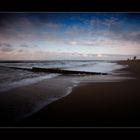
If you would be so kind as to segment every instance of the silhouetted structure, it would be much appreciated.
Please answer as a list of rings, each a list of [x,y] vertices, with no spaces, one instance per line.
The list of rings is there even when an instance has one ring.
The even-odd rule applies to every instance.
[[[133,60],[136,60],[136,56],[135,57],[134,55]]]
[[[53,73],[68,74],[78,74],[93,75],[107,75],[107,73],[95,72],[89,72],[83,71],[79,71],[65,70],[57,68],[44,68],[32,67],[31,71],[34,72],[44,72]]]
[[[16,69],[25,70],[35,72],[40,72],[53,73],[68,74],[76,74],[80,75],[78,74],[82,75],[80,74],[85,75],[107,75],[107,73],[97,72],[91,72],[83,71],[79,71],[65,70],[57,68],[47,68],[33,67],[31,69],[29,68],[12,67],[9,67],[7,68]],[[1,66],[4,67],[6,66]]]

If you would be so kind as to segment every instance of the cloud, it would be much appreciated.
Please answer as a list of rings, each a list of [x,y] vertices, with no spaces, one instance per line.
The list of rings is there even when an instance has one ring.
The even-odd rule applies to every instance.
[[[0,47],[8,47],[6,48],[12,47],[12,45],[8,43],[0,43]]]
[[[28,45],[24,43],[25,44],[21,44],[20,46],[26,48],[30,47]]]
[[[79,42],[75,41],[70,41],[72,42],[67,42],[71,45],[79,45]]]
[[[107,38],[99,38],[101,39],[96,38],[93,38],[86,40],[87,39],[83,40],[85,39],[81,40],[76,40],[67,42],[68,44],[74,46],[79,46],[77,45],[81,46],[85,46],[86,48],[86,46],[97,47],[112,46],[111,47],[117,46],[116,47],[120,46],[120,42],[116,40],[114,40]]]
[[[14,22],[13,23],[10,27],[11,28],[15,27],[17,31],[18,30],[24,32],[28,32],[35,33],[39,31],[40,29],[43,33],[43,29],[44,30],[48,29],[54,31],[61,28],[61,24],[53,22],[47,21],[43,21],[39,20],[36,16],[36,18],[32,18],[22,17],[23,18],[19,18]]]
[[[5,52],[9,52],[13,51],[13,48],[5,47],[1,48],[0,47],[0,51]]]
[[[133,32],[125,33],[123,34],[122,39],[131,41],[135,42],[140,43],[140,31],[131,31]]]
[[[95,40],[99,38],[106,38],[114,40],[122,40],[123,38],[123,36],[127,36],[132,33],[129,31],[126,32],[124,29],[123,21],[120,21],[120,19],[112,17],[105,19],[92,18],[94,19],[85,19],[85,22],[83,18],[83,23],[85,24],[85,28],[84,25],[81,27],[74,25],[69,27],[65,33],[65,35],[69,37],[74,39],[75,38],[82,36],[84,36],[85,39],[90,38],[94,39]],[[93,43],[87,42],[86,45],[93,45]],[[130,39],[124,38],[124,40],[128,40]],[[79,44],[78,42],[77,44]]]
[[[0,50],[4,52],[9,52],[15,49],[19,46],[19,52],[23,54],[25,50],[29,50],[33,51],[37,50],[41,48],[51,50],[51,46],[55,51],[62,43],[61,51],[66,50],[65,46],[70,47],[66,45],[71,45],[72,51],[74,51],[76,45],[76,51],[83,51],[80,47],[84,48],[86,52],[87,51],[93,50],[95,46],[95,51],[104,47],[106,47],[107,53],[110,48],[121,52],[125,52],[123,48],[128,49],[127,45],[133,49],[139,48],[140,38],[140,30],[134,27],[132,29],[131,22],[127,28],[125,28],[125,22],[117,18],[112,17],[102,18],[95,17],[89,18],[82,18],[79,14],[80,22],[79,24],[76,16],[71,23],[65,22],[65,19],[61,21],[57,22],[57,20],[47,20],[47,18],[42,20],[38,17],[26,16],[28,17],[21,16],[15,17],[11,17],[0,19],[0,43]],[[70,55],[75,57],[83,54],[76,54],[74,53]],[[37,53],[39,58],[44,57]],[[48,57],[51,56],[50,53],[47,53]],[[129,53],[131,49],[125,51]],[[66,53],[61,54],[66,57]],[[43,53],[43,54],[45,58],[45,53]],[[37,44],[40,46],[35,45],[33,44]],[[51,44],[50,46],[47,44]]]
[[[0,51],[3,52],[10,52],[14,50],[11,44],[7,43],[0,43]]]
[[[57,38],[55,34],[57,34],[56,31],[60,29],[62,26],[62,24],[49,21],[45,20],[41,20],[37,17],[32,18],[20,16],[12,18],[11,19],[10,16],[8,18],[4,18],[0,19],[0,41],[5,40],[10,40],[14,41],[23,40],[29,41],[40,40],[50,40],[59,38],[60,35],[57,35]]]
[[[137,42],[139,42],[140,38],[140,34],[132,34],[130,31],[126,32],[124,30],[122,24],[123,21],[120,21],[120,19],[112,17],[104,19],[94,18],[88,19],[84,18],[81,20],[83,24],[79,25],[75,23],[76,24],[69,25],[66,27],[64,23],[58,23],[53,21],[41,20],[37,17],[31,18],[22,16],[22,17],[6,18],[0,20],[0,41],[5,40],[12,40],[18,41],[22,40],[29,41],[41,40],[48,41],[54,41],[54,40],[58,41],[62,40],[62,43],[65,39],[69,40],[76,38],[80,38],[81,36],[85,36],[85,38],[91,37],[92,38],[99,36],[97,37],[103,37],[115,40],[121,39],[120,40],[129,40]],[[91,43],[87,42],[86,45],[93,45],[93,43]],[[65,29],[64,31],[60,30],[58,29]]]
[[[12,46],[11,44],[7,43],[3,43],[3,46],[8,47],[8,48]]]
[[[57,29],[61,29],[59,28],[63,25],[61,24],[50,22],[47,23],[43,25],[46,25],[44,26],[50,29],[56,30]]]

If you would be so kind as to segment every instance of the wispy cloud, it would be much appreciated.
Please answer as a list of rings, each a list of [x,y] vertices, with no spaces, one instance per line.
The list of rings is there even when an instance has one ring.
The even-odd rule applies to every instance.
[[[9,52],[13,51],[13,48],[5,47],[1,48],[0,47],[0,51],[5,52]]]
[[[0,51],[5,52],[9,52],[13,51],[13,48],[11,44],[7,43],[0,43]]]
[[[27,48],[30,47],[26,44],[24,43],[19,46]]]
[[[8,43],[0,43],[0,47],[9,47],[7,48],[12,47],[12,45]]]

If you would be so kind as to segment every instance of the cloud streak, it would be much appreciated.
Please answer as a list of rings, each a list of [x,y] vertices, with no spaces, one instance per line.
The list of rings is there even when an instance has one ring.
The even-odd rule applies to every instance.
[[[11,44],[7,43],[0,43],[0,51],[3,52],[9,52],[13,51],[13,48]]]

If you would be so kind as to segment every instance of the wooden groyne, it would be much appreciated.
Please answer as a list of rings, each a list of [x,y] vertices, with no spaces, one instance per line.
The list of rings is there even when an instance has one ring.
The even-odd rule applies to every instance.
[[[57,73],[69,75],[67,74],[71,75],[69,74],[73,75],[71,74],[82,75],[107,75],[107,73],[96,72],[92,72],[80,71],[66,70],[61,69],[57,68],[42,68],[38,67],[26,68],[16,67],[12,67],[0,66],[2,67],[14,69],[23,70],[34,72],[40,72],[53,73]]]
[[[92,72],[78,71],[68,70],[64,70],[57,68],[43,68],[33,67],[32,70],[34,72],[42,72],[53,73],[68,74],[78,74],[82,75],[80,74],[85,75],[107,75],[107,73],[96,72]]]

